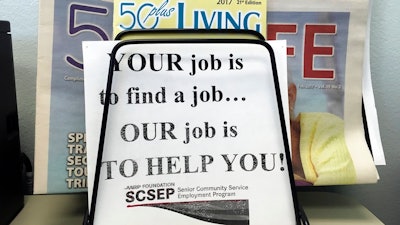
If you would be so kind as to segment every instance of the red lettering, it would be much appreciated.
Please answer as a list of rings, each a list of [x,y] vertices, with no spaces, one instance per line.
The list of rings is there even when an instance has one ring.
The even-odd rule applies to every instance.
[[[278,39],[278,35],[279,33],[283,33],[296,34],[297,32],[297,24],[268,24],[267,27],[267,40],[276,40]],[[287,49],[287,55],[290,56],[294,56],[295,54],[295,48],[292,46],[288,46]]]
[[[314,56],[333,56],[333,46],[315,46],[315,38],[317,34],[329,34],[334,35],[336,32],[336,25],[323,25],[307,24],[305,27],[304,50],[304,60],[303,77],[310,79],[334,79],[335,74],[333,69],[331,70],[318,70],[314,69]]]

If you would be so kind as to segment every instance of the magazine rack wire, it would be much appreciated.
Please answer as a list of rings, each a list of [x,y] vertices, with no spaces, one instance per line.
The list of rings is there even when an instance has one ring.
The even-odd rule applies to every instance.
[[[90,208],[86,214],[83,223],[85,225],[94,225],[94,222],[98,197],[99,184],[106,132],[107,122],[110,104],[110,98],[114,74],[115,58],[116,52],[122,47],[127,45],[144,44],[175,44],[177,45],[185,43],[212,43],[216,44],[221,43],[250,43],[263,45],[268,49],[271,54],[276,96],[278,104],[280,122],[283,136],[286,155],[290,155],[283,109],[281,99],[277,70],[272,48],[266,43],[262,35],[257,32],[242,30],[170,30],[148,30],[128,31],[120,33],[115,39],[119,41],[112,50],[110,59],[107,82],[105,93],[105,99],[102,117],[100,136],[98,148],[97,159],[95,170],[93,187]],[[309,224],[306,216],[300,205],[298,204],[290,159],[286,159],[289,177],[288,180],[290,184],[293,203],[295,211],[295,219],[297,224]],[[233,223],[225,223],[228,224],[235,224]]]

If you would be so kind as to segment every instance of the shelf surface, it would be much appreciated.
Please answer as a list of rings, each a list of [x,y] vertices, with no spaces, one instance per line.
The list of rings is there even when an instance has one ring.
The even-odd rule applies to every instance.
[[[365,207],[355,200],[337,193],[323,192],[299,192],[298,197],[299,203],[302,205],[311,225],[349,225],[383,225],[383,223],[372,213]]]

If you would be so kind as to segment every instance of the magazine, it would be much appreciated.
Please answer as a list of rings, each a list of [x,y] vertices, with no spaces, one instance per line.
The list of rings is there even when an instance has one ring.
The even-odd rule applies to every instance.
[[[79,0],[70,0],[66,1],[40,1],[40,10],[38,61],[35,150],[35,160],[34,193],[58,193],[81,192],[87,190],[86,150],[86,139],[84,111],[83,67],[82,58],[81,42],[87,40],[108,40],[113,39],[113,9],[118,2],[94,0],[83,1]],[[218,25],[221,18],[228,20],[230,28],[251,29],[265,31],[266,5],[264,1],[251,5],[241,7],[222,1],[215,5],[196,1],[187,1],[176,6],[182,21],[183,12],[189,17],[189,13],[193,13],[195,18],[201,19],[202,24],[214,28],[214,24]],[[136,10],[140,3],[121,2],[120,11],[124,27],[133,20],[137,22],[133,28],[137,29],[138,24],[147,25],[155,20],[160,22],[160,29],[169,27],[163,22],[167,14],[160,14],[165,11],[166,7],[171,8],[171,4],[166,6],[165,1],[154,1],[150,3],[142,1],[141,13],[136,13],[132,16],[131,10]],[[143,23],[141,16],[145,13],[150,13],[151,4],[158,5],[157,18],[147,18],[147,23]],[[225,10],[223,15],[216,11],[209,18],[206,10],[217,7]],[[200,4],[199,11],[193,12],[189,11],[189,7],[194,7],[194,4]],[[189,28],[189,19],[180,25]],[[247,10],[257,10],[246,14]],[[172,4],[177,2],[167,1]]]
[[[288,88],[291,129],[292,163],[298,186],[311,185],[325,185],[373,183],[379,179],[372,155],[365,140],[362,113],[362,85],[365,38],[367,33],[368,1],[355,0],[351,1],[326,1],[308,0],[302,1],[287,0],[283,1],[268,1],[268,40],[283,39],[287,41],[288,67]]]
[[[84,42],[83,47],[85,67],[85,89],[88,167],[88,191],[90,212],[94,220],[91,224],[128,224],[132,220],[140,224],[172,223],[177,224],[296,224],[296,200],[294,196],[294,183],[289,162],[285,157],[290,155],[277,72],[273,72],[275,62],[272,57],[280,60],[275,71],[286,72],[286,46],[283,41],[274,43],[274,52],[265,41],[252,42],[208,41],[157,42],[134,40],[129,43],[105,42]],[[101,169],[97,187],[94,180],[96,165]],[[113,71],[113,77],[107,76],[110,67]],[[106,126],[102,125],[102,119],[107,118]],[[99,135],[101,129],[105,129],[104,136]],[[114,45],[119,47],[117,51],[113,51]],[[111,87],[105,84],[112,81]]]
[[[40,3],[39,45],[38,54],[37,97],[36,122],[35,161],[35,170],[34,193],[57,193],[86,191],[87,184],[86,175],[86,137],[84,123],[83,80],[81,44],[82,40],[103,40],[112,39],[113,34],[112,15],[113,9],[116,5],[109,1],[90,0],[86,1],[53,1]],[[326,1],[318,8],[313,9],[309,4],[317,5],[312,1],[307,1],[300,3],[282,4],[277,1],[269,1],[272,5],[268,8],[277,11],[328,11],[320,8],[334,9],[340,12],[339,5],[331,6],[337,4]],[[212,24],[220,14],[198,11],[191,18],[201,19],[203,24],[200,28],[206,24]],[[132,25],[132,19],[129,25],[129,18],[139,18],[130,16],[129,10],[135,9],[138,5],[133,6],[128,4],[121,5],[123,16],[123,26]],[[263,21],[254,20],[257,11],[252,17],[250,28],[259,29],[265,35]],[[360,137],[359,119],[354,119],[354,124],[348,126],[355,128],[355,136]],[[362,9],[366,3],[362,1],[356,1],[346,12],[353,12],[354,6],[359,4]],[[248,1],[262,4],[262,8],[254,3],[253,7],[263,11],[267,1]],[[220,1],[220,6],[231,7],[227,1]],[[279,34],[277,39],[287,39],[286,35]],[[196,28],[193,23],[186,21],[190,26],[184,28]],[[361,16],[357,22],[364,23],[363,15],[356,13]],[[294,57],[289,55],[288,60],[291,65]],[[364,174],[375,174],[374,168],[371,173],[368,169]],[[232,12],[224,14],[224,16],[237,15]],[[270,15],[268,19],[274,23],[275,18]],[[362,143],[353,145],[366,146]],[[260,10],[259,15],[265,15]],[[366,181],[361,178],[360,183]],[[188,0],[184,3],[191,4]],[[140,28],[134,25],[135,29]],[[159,17],[160,20],[165,18]]]
[[[369,9],[369,13],[367,29],[367,33],[365,43],[364,67],[363,84],[363,101],[365,109],[365,115],[367,123],[367,127],[369,135],[369,141],[371,150],[373,154],[373,158],[376,165],[386,165],[386,162],[382,144],[379,126],[377,111],[375,104],[374,94],[371,77],[370,62],[370,32],[371,14],[373,4],[373,0],[370,0]]]
[[[87,190],[86,167],[86,140],[85,135],[83,73],[81,42],[85,40],[109,40],[112,36],[112,3],[98,0],[78,0],[56,1],[40,1],[39,24],[38,54],[37,90],[36,105],[35,158],[34,193],[59,193],[82,192]]]

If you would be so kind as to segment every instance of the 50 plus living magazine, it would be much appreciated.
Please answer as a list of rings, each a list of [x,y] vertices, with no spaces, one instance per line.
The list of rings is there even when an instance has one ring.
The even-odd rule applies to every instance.
[[[83,82],[82,41],[95,40],[108,40],[113,39],[113,14],[114,2],[106,0],[70,0],[66,1],[40,1],[37,91],[35,149],[35,160],[34,193],[58,193],[81,192],[87,191],[86,146],[86,135],[85,130]],[[266,2],[260,1],[260,5],[241,6],[236,5],[235,7],[226,5],[218,6],[226,11],[232,13],[233,17],[237,16],[236,12],[256,10],[244,19],[250,23],[244,27],[237,27],[237,29],[252,29],[265,33],[266,25]],[[142,3],[149,9],[151,3],[162,6],[165,1],[138,1],[133,4],[128,2],[117,8],[125,17],[124,27],[128,26],[132,21],[139,22],[136,19],[137,13],[128,13]],[[206,4],[202,2],[197,8],[211,12],[216,6],[217,2]],[[186,17],[183,13],[191,13],[187,7],[183,12],[182,4],[191,5],[199,1],[186,1],[180,4],[181,16]],[[180,23],[185,28],[195,28],[194,22],[188,19],[185,23]],[[197,14],[203,16],[203,20],[197,21],[208,26],[207,15],[203,13]],[[177,26],[171,23],[161,24],[160,28],[172,28]],[[150,18],[149,23],[155,23]],[[168,3],[175,4],[172,0]]]
[[[83,120],[83,79],[82,70],[69,64],[63,58],[52,56],[52,52],[56,49],[65,49],[67,55],[74,56],[76,61],[80,60],[81,40],[97,40],[102,37],[88,30],[80,30],[74,29],[92,20],[92,28],[99,28],[107,33],[108,38],[112,36],[112,4],[107,1],[68,1],[63,3],[41,3],[39,35],[37,105],[35,160],[35,193],[55,193],[77,191],[86,191],[86,176],[84,171],[87,166],[82,163],[76,165],[72,161],[68,162],[66,158],[84,157],[84,154],[69,154],[68,145],[85,147]],[[359,47],[364,41],[367,1],[356,0],[347,2],[329,1],[298,1],[268,1],[270,13],[268,15],[269,24],[287,24],[296,25],[296,32],[290,29],[286,35],[280,32],[273,38],[282,39],[288,39],[289,50],[294,48],[296,56],[288,56],[289,65],[298,65],[302,61],[300,56],[303,45],[295,40],[302,39],[302,28],[297,22],[298,16],[320,12],[341,13],[349,15],[349,27],[344,28],[349,41],[341,43],[335,41],[335,45],[351,45],[347,52],[345,65],[354,68],[345,73],[357,74],[352,81],[345,81],[345,86],[352,91],[347,98],[351,98],[360,94],[358,90],[351,90],[349,83],[358,82],[360,58],[364,49]],[[360,146],[360,161],[364,161],[367,168],[361,177],[357,179],[357,183],[374,182],[378,178],[375,169],[369,165],[370,160],[366,153],[365,141],[361,136],[362,128],[360,115],[356,109],[354,114],[345,109],[344,104],[340,105],[333,111],[339,111],[338,116],[344,119],[346,113],[351,124],[346,122],[346,140],[352,140],[354,146]],[[307,104],[302,104],[302,91],[311,89],[310,79],[300,83],[298,89],[297,112],[306,111]],[[68,175],[67,167],[70,171],[77,167],[78,176]],[[318,99],[324,98],[326,86],[318,86],[325,87],[320,90]],[[64,39],[72,42],[67,47],[62,44]],[[319,107],[318,111],[327,111],[327,107]],[[63,39],[63,32],[71,30],[71,34],[65,33],[65,38]],[[339,98],[343,100],[344,94],[339,92]],[[309,23],[315,23],[315,18],[310,18]],[[354,108],[361,103],[356,99]],[[67,16],[74,20],[61,20]],[[317,35],[317,39],[330,35]],[[68,102],[73,102],[77,106],[72,107]],[[300,74],[292,73],[294,79]],[[56,102],[60,103],[63,107],[57,106]],[[285,15],[294,14],[284,19]],[[293,70],[302,71],[299,67]],[[69,24],[64,21],[76,22]],[[56,71],[63,71],[68,73],[60,73]],[[353,30],[358,26],[360,30]],[[306,102],[318,102],[311,100]],[[323,102],[319,106],[325,106]],[[336,31],[341,34],[341,30]],[[341,70],[343,75],[343,65]],[[337,85],[333,82],[333,87]],[[325,57],[316,57],[320,59]]]
[[[50,1],[42,0],[38,3],[40,7],[39,14],[37,83],[36,104],[35,141],[34,194],[83,192],[87,190],[86,167],[86,149],[84,108],[83,71],[81,43],[84,40],[109,40],[112,36],[112,15],[113,5],[111,1],[91,0],[84,0]]]

